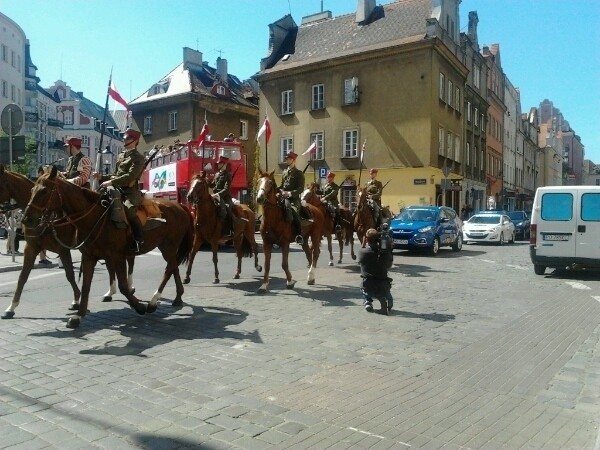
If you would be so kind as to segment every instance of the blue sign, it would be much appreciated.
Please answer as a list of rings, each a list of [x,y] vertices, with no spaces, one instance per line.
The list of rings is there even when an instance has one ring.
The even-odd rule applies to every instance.
[[[325,167],[319,167],[319,178],[325,178],[327,174],[327,168]]]

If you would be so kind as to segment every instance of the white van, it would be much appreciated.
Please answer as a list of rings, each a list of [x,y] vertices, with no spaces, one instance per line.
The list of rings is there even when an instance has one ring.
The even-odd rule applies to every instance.
[[[543,275],[547,267],[554,268],[565,268],[574,264],[585,267],[600,267],[600,186],[554,186],[537,188],[535,196],[531,216],[530,241],[530,255],[536,275]]]

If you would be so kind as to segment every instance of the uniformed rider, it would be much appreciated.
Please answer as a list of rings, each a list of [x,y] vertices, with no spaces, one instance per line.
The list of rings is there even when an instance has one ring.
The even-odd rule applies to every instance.
[[[326,203],[327,207],[331,214],[334,219],[335,228],[336,232],[341,230],[339,219],[339,201],[338,199],[339,187],[334,181],[335,173],[330,171],[326,177],[326,183],[322,190],[321,202],[322,201]]]
[[[282,182],[279,188],[280,194],[285,200],[285,204],[287,209],[291,210],[294,229],[296,236],[295,241],[299,244],[303,244],[303,239],[301,229],[300,209],[301,205],[300,200],[300,196],[304,189],[305,182],[304,173],[296,167],[295,163],[298,155],[293,152],[289,152],[286,157],[287,168],[283,171],[282,178]]]
[[[234,211],[234,207],[230,190],[232,182],[232,176],[228,168],[228,164],[229,158],[222,156],[221,155],[217,161],[217,172],[210,186],[213,188],[212,198],[218,203],[219,213],[219,218],[223,221],[224,227],[224,235],[229,236],[233,235],[233,219],[232,215]]]
[[[383,187],[382,183],[377,179],[378,169],[372,168],[369,172],[370,176],[370,180],[366,184],[366,190],[367,198],[373,201],[372,202],[373,212],[377,228],[379,228],[383,222],[382,215],[381,197],[382,193]]]
[[[120,191],[124,199],[123,203],[126,215],[131,227],[133,233],[134,239],[130,248],[134,253],[140,253],[144,242],[142,225],[136,213],[142,199],[138,181],[145,167],[145,157],[137,149],[138,144],[141,136],[140,132],[132,129],[127,129],[123,135],[125,149],[119,156],[116,162],[115,171],[113,174],[107,177],[101,177],[96,172],[95,174],[102,182],[100,186],[104,188],[108,188],[112,186]]]
[[[65,142],[64,147],[68,147],[69,157],[66,166],[65,171],[62,173],[68,181],[76,185],[87,188],[90,188],[89,179],[91,175],[91,160],[81,152],[81,139],[74,137],[69,137]]]

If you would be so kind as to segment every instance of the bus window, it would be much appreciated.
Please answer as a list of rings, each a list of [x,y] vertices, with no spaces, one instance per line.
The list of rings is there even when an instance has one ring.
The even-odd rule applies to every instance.
[[[239,148],[237,147],[220,147],[219,150],[219,156],[223,156],[228,158],[231,160],[241,160],[241,152]]]

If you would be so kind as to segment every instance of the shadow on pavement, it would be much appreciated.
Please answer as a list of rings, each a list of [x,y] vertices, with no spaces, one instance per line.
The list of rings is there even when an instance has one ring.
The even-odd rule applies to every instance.
[[[456,316],[452,314],[426,313],[416,313],[407,311],[399,310],[391,310],[390,315],[402,316],[402,317],[419,319],[432,321],[437,322],[446,322],[451,320],[455,320]]]
[[[596,281],[600,280],[600,269],[588,269],[578,268],[570,269],[572,268],[558,269],[558,268],[545,275],[546,278],[552,278],[570,280],[587,280]]]

